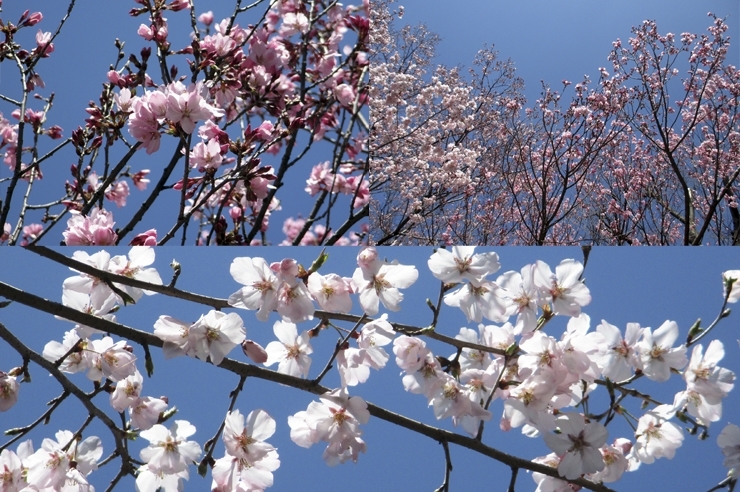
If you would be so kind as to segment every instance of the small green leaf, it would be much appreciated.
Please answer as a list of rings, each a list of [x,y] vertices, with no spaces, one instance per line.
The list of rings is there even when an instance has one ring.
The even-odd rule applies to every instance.
[[[328,253],[326,253],[326,249],[323,249],[317,258],[311,265],[309,269],[309,273],[317,272],[326,261],[329,257]]]
[[[11,428],[13,429],[9,429],[4,432],[5,435],[11,436],[20,434],[24,432],[24,429],[22,428]]]
[[[208,468],[208,464],[206,459],[205,458],[199,463],[197,471],[198,470],[199,475],[205,478],[207,474]]]
[[[148,377],[152,377],[154,370],[154,366],[152,358],[149,352],[147,351],[145,358],[145,366],[147,373]]]

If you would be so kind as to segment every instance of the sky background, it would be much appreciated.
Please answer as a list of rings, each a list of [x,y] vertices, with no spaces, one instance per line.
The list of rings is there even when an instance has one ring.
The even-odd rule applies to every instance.
[[[603,319],[623,330],[628,321],[657,329],[667,319],[678,322],[681,342],[697,317],[705,327],[716,317],[722,302],[721,272],[740,268],[737,253],[734,249],[594,248],[584,275],[594,301],[583,310],[591,317],[592,330]],[[289,438],[288,416],[305,409],[315,396],[250,377],[235,406],[244,414],[261,407],[277,420],[277,432],[269,441],[278,448],[282,465],[275,473],[274,490],[376,491],[381,490],[433,490],[441,484],[444,470],[444,454],[437,442],[373,417],[363,430],[368,450],[357,462],[329,468],[321,458],[325,446],[318,444],[307,450],[296,446]],[[168,396],[171,405],[180,408],[176,418],[191,421],[198,429],[194,437],[201,445],[213,436],[229,404],[228,393],[237,385],[238,377],[197,360],[184,357],[163,362],[159,349],[153,349],[155,376],[145,380],[143,395]],[[688,434],[673,460],[660,459],[614,484],[616,490],[644,490],[647,483],[660,484],[660,490],[707,490],[726,476],[716,438],[727,422],[739,423],[740,397],[736,391],[724,400],[723,419],[711,425],[706,442]],[[209,250],[208,256],[193,248],[159,249],[155,265],[166,284],[171,278],[170,262],[175,258],[183,268],[177,287],[224,299],[241,287],[228,274],[233,257],[246,255],[223,249]],[[390,345],[386,347],[391,359],[384,370],[372,372],[366,384],[350,389],[350,394],[426,423],[453,430],[451,420],[437,421],[422,396],[404,392]],[[63,279],[73,275],[68,269],[23,249],[4,249],[0,280],[48,299],[61,301]],[[407,291],[399,313],[390,313],[390,320],[426,327],[432,317],[423,300],[437,297],[439,284],[425,266],[432,248],[381,248],[381,257],[417,266],[421,276]],[[504,490],[509,479],[509,468],[453,445],[451,490]],[[0,321],[33,349],[40,351],[49,340],[60,340],[72,324],[15,303],[0,310]],[[160,314],[194,322],[207,308],[156,294],[117,312],[119,322],[150,332]],[[44,411],[44,404],[60,392],[57,383],[36,366],[31,365],[32,383],[21,385],[19,403],[0,417],[0,429],[26,425]],[[518,428],[504,434],[497,429],[503,406],[497,400],[490,406],[494,417],[486,427],[484,442],[507,452],[530,459],[550,452],[542,440],[523,437]],[[508,248],[496,248],[502,268],[490,278],[541,259],[554,268],[566,257],[583,261],[580,248]],[[740,313],[734,313],[720,323],[709,337],[723,341],[726,354],[721,366],[740,372]],[[69,398],[54,415],[49,424],[31,433],[35,446],[60,429],[76,430],[86,416],[79,403]],[[351,276],[355,268],[356,248],[329,249],[330,257],[320,272]],[[275,315],[266,323],[258,322],[253,311],[235,310],[244,320],[248,337],[264,345],[275,339],[272,330]],[[658,385],[648,380],[637,381],[634,387],[668,403],[686,384],[675,374],[668,383]],[[311,342],[315,351],[309,377],[314,378],[326,364],[337,337],[327,330]],[[443,307],[438,331],[454,337],[461,327],[476,328],[457,308]],[[290,250],[258,250],[269,261],[278,261],[289,255],[307,266],[321,251],[317,248],[301,248]],[[116,461],[90,475],[97,490],[103,490],[118,468]],[[17,354],[0,341],[0,370],[6,371],[22,363]],[[633,437],[626,423],[616,420],[609,426],[610,442],[617,437]],[[105,457],[113,448],[106,429],[96,423],[85,433],[103,438]],[[559,339],[568,319],[557,316],[544,330]],[[205,490],[211,481],[202,481],[193,468],[185,490]],[[517,491],[535,490],[534,483],[528,473],[519,473]],[[330,388],[339,385],[339,376],[333,369],[322,382]],[[70,377],[86,391],[93,387],[81,373]],[[429,341],[434,354],[449,355],[454,351]],[[625,405],[634,415],[641,415],[638,403],[631,401]],[[130,444],[134,456],[147,442],[142,440]],[[314,321],[299,323],[299,331],[315,327]],[[95,401],[110,412],[105,395]],[[237,348],[229,357],[247,361]],[[122,483],[119,490],[132,490],[132,480]],[[353,295],[353,313],[359,313],[357,298]],[[125,254],[129,248],[119,248],[110,254]],[[222,456],[223,446],[219,443],[214,457]],[[135,355],[143,357],[142,348],[135,346]]]
[[[141,23],[149,25],[148,16],[131,17],[128,11],[140,6],[133,1],[103,2],[96,0],[77,0],[73,11],[54,43],[55,51],[37,64],[37,70],[46,84],[46,89],[37,88],[37,92],[46,97],[55,92],[54,106],[47,116],[46,128],[56,124],[63,128],[63,137],[67,138],[89,115],[84,111],[91,100],[98,104],[103,82],[108,82],[106,74],[116,59],[115,38],[125,42],[126,57],[133,52],[139,58],[141,47],[154,47],[148,72],[156,84],[162,84],[156,59],[156,46],[136,33]],[[303,190],[313,165],[332,159],[333,146],[319,141],[286,176],[284,186],[276,195],[281,201],[282,210],[272,213],[268,235],[271,244],[279,244],[284,238],[282,227],[285,219],[309,214],[315,200]],[[132,174],[145,168],[151,170],[149,188],[143,192],[136,189],[128,179],[130,194],[127,206],[119,209],[113,202],[105,200],[105,208],[112,212],[118,228],[125,226],[146,198],[174,153],[177,143],[172,136],[163,135],[160,150],[151,155],[140,149],[129,162]],[[69,5],[68,1],[21,0],[5,0],[0,17],[16,24],[24,10],[41,11],[44,17],[41,23],[21,31],[15,40],[30,51],[36,46],[35,37],[38,30],[55,32]],[[30,203],[47,203],[64,195],[64,181],[72,181],[70,165],[78,161],[73,146],[69,144],[42,166],[43,180],[34,184]],[[156,227],[160,238],[175,224],[179,208],[180,192],[166,189],[124,242],[128,244],[135,234]],[[173,51],[189,46],[191,28],[189,11],[165,12]],[[0,64],[0,93],[19,100],[21,94],[17,69],[9,60]],[[231,15],[235,4],[235,0],[215,0],[206,2],[194,0],[196,16],[209,10],[214,13],[214,24]],[[242,27],[255,22],[263,15],[266,3],[240,15],[236,20]],[[66,218],[44,237],[40,244],[57,245],[63,240],[62,233],[66,227]],[[336,228],[347,214],[350,201],[341,196],[332,224]],[[25,186],[19,186],[14,196],[14,204],[9,220],[14,228]],[[189,75],[190,71],[182,55],[168,57],[169,65],[175,63],[179,69],[178,76]],[[43,136],[39,143],[40,156],[62,141]],[[112,147],[111,162],[117,163],[127,149],[120,141]],[[262,163],[276,167],[283,153],[276,155],[262,154]],[[170,185],[182,178],[183,158],[168,181]],[[0,101],[0,111],[7,120],[15,107],[4,101]],[[29,98],[28,108],[43,110],[44,101]],[[38,210],[29,213],[26,223],[38,222],[41,216]],[[4,163],[0,169],[0,180],[12,175]],[[188,229],[188,244],[195,244],[195,228]],[[351,31],[339,47],[355,43]],[[95,167],[100,177],[103,173],[102,154]],[[136,143],[125,127],[123,133],[129,143]],[[193,145],[201,140],[195,134]],[[182,231],[176,237],[179,246]],[[189,176],[199,176],[195,169]],[[298,141],[305,146],[307,138]],[[30,131],[26,136],[26,143],[31,137]],[[5,186],[1,185],[0,189],[5,195]]]
[[[526,95],[530,105],[540,96],[542,79],[555,90],[561,90],[563,78],[577,84],[586,73],[594,83],[599,79],[598,67],[605,67],[611,72],[611,64],[606,60],[614,41],[620,37],[625,43],[631,34],[631,28],[648,19],[656,20],[659,33],[682,32],[705,33],[712,20],[705,15],[710,11],[720,17],[726,16],[732,42],[727,62],[740,67],[740,54],[736,40],[740,39],[740,7],[736,0],[709,0],[698,2],[691,0],[627,0],[616,2],[581,0],[558,1],[546,0],[525,0],[513,2],[482,0],[459,0],[453,4],[445,0],[399,0],[393,6],[404,6],[404,18],[397,25],[423,23],[442,38],[436,62],[450,66],[462,65],[470,68],[476,53],[486,45],[495,47],[501,59],[510,58],[514,61],[518,76],[524,79]]]

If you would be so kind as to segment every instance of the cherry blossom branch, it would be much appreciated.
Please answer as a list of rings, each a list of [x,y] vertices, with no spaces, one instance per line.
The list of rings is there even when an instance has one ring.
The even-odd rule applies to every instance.
[[[174,153],[170,161],[164,170],[160,179],[145,202],[126,226],[117,232],[118,236],[117,243],[135,227],[157,198],[164,187],[179,160],[183,156],[180,152],[184,147],[185,144],[183,140],[180,140]]]
[[[337,342],[331,357],[319,375],[313,380],[314,384],[318,385],[331,368],[334,361],[340,350],[341,350],[345,347],[349,340],[356,332],[360,325],[364,323],[367,317],[364,313],[361,318],[357,320],[353,328],[347,333],[345,337]]]
[[[225,426],[226,420],[224,417],[215,435],[210,439],[204,443],[204,447],[205,455],[198,466],[198,472],[201,476],[205,476],[207,471],[208,466],[212,467],[215,462],[212,457],[217,442]],[[234,408],[238,396],[242,390],[247,377],[246,375],[241,375],[238,383],[235,389],[229,395],[231,399],[229,407],[227,411],[227,416]]]
[[[443,448],[445,457],[445,469],[443,482],[441,486],[434,491],[436,492],[448,492],[450,483],[450,473],[453,468],[450,456],[448,441],[440,441]]]
[[[154,284],[100,270],[75,260],[46,247],[35,247],[28,250],[61,264],[103,280],[127,285],[210,306],[218,309],[231,308],[227,300],[210,297],[180,290],[173,287]],[[466,348],[504,356],[508,353],[503,350],[449,337],[438,333],[429,327],[424,328],[400,323],[390,322],[396,332],[411,336],[422,335],[458,348]],[[319,310],[315,310],[315,317],[357,323],[364,316],[340,313],[335,313]],[[374,319],[366,317],[362,324],[371,323]]]
[[[421,423],[368,402],[367,407],[371,415],[431,438],[439,442],[446,441],[466,448],[511,466],[542,473],[548,476],[561,479],[557,469],[508,454],[486,445],[472,438]],[[80,323],[127,339],[136,343],[160,347],[164,346],[162,340],[152,334],[82,312],[23,291],[0,281],[0,295],[38,310]],[[116,440],[116,448],[121,454],[125,467],[131,462],[122,440],[122,433],[106,414],[93,405],[87,396],[72,383],[50,362],[28,349],[0,323],[0,337],[6,339],[12,347],[46,369],[61,382],[63,387],[82,401],[84,405],[107,425],[112,431]],[[252,376],[269,381],[279,383],[317,395],[325,394],[329,389],[311,381],[265,369],[225,357],[218,367],[242,376]],[[597,492],[614,492],[609,487],[580,478],[569,482]]]
[[[115,442],[115,447],[122,459],[121,469],[132,474],[131,461],[124,443],[125,436],[123,431],[119,429],[106,413],[101,410],[92,402],[91,397],[80,389],[73,383],[51,362],[29,348],[0,322],[0,338],[2,338],[25,359],[27,358],[48,371],[60,384],[64,390],[77,398],[87,410],[91,416],[95,416],[110,430]],[[31,296],[45,303],[54,304],[43,299]],[[64,306],[58,306],[68,309]]]
[[[706,492],[712,492],[718,490],[724,489],[726,487],[728,490],[728,492],[733,492],[737,483],[737,478],[733,478],[732,476],[729,476],[710,489]]]
[[[48,423],[51,415],[54,411],[70,394],[66,389],[59,396],[48,402],[49,407],[40,417],[30,424],[26,426],[18,428],[9,429],[4,432],[7,435],[13,435],[14,437],[0,447],[0,451],[8,448],[12,444],[22,438],[42,422]]]

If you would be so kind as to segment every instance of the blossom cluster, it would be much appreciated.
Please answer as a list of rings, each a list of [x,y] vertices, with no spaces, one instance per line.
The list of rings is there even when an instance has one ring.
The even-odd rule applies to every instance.
[[[50,124],[53,97],[33,92],[47,86],[39,73],[42,59],[56,54],[53,40],[61,33],[37,31],[34,46],[22,46],[19,30],[37,25],[45,17],[39,12],[24,12],[17,23],[2,22],[5,40],[1,57],[21,61],[22,98],[2,96],[6,102],[26,109],[0,112],[0,153],[13,174],[7,191],[12,195],[18,181],[26,181],[27,193],[42,176],[41,169],[61,147],[74,148],[77,158],[69,168],[72,179],[65,182],[62,197],[41,205],[24,200],[16,228],[10,227],[10,197],[1,214],[0,242],[35,244],[46,234],[68,212],[74,213],[64,234],[66,245],[117,245],[111,212],[92,211],[92,203],[101,206],[103,197],[121,207],[131,203],[131,188],[145,189],[151,169],[132,169],[127,164],[138,148],[154,155],[170,135],[179,145],[149,198],[154,201],[164,189],[179,190],[181,205],[175,221],[175,230],[191,219],[200,223],[195,244],[264,244],[271,214],[287,204],[274,195],[288,181],[284,174],[300,160],[313,159],[308,153],[315,142],[323,141],[318,151],[332,156],[327,174],[336,175],[336,186],[317,185],[323,191],[350,196],[346,227],[328,223],[329,211],[343,203],[334,196],[329,200],[316,196],[310,223],[326,216],[323,239],[319,231],[302,230],[288,242],[324,242],[331,231],[332,243],[344,244],[362,241],[367,233],[348,230],[367,216],[369,193],[366,156],[369,127],[366,115],[368,68],[366,41],[369,29],[369,0],[351,6],[333,2],[257,2],[249,9],[236,9],[230,17],[215,21],[213,11],[176,17],[191,31],[183,46],[173,39],[175,19],[164,15],[193,9],[187,0],[140,2],[128,14],[145,19],[134,32],[145,41],[145,48],[131,54],[117,38],[118,57],[104,76],[103,89],[85,110],[89,116],[56,148],[43,153],[37,137],[62,138],[62,127]],[[167,178],[185,155],[185,177],[171,185]],[[123,236],[132,232],[142,213],[118,231]],[[46,210],[42,220],[28,224],[35,210]],[[263,161],[283,151],[285,155],[270,166]],[[30,108],[32,98],[47,102],[44,108]],[[115,144],[124,144],[125,157],[115,152]],[[188,76],[177,74],[185,67],[189,68]],[[136,237],[130,244],[143,244]]]
[[[93,491],[94,487],[88,482],[88,475],[98,468],[98,463],[103,453],[103,447],[100,438],[93,436],[81,439],[69,430],[60,430],[55,435],[56,440],[48,438],[44,439],[40,448],[34,451],[32,440],[26,440],[18,446],[15,452],[5,448],[0,454],[0,488],[9,492],[39,490],[62,491]]]
[[[679,326],[669,319],[655,329],[629,322],[623,330],[603,320],[593,328],[585,309],[592,297],[582,278],[584,266],[575,260],[564,260],[553,270],[542,260],[489,280],[501,267],[497,253],[475,253],[473,246],[436,250],[426,262],[432,274],[441,281],[438,305],[429,302],[435,320],[429,328],[411,330],[390,321],[388,312],[372,320],[382,304],[389,311],[399,311],[403,296],[400,291],[413,285],[419,274],[415,267],[381,259],[377,248],[360,249],[352,279],[318,271],[328,260],[324,254],[307,270],[293,258],[271,263],[262,258],[235,258],[229,272],[243,287],[228,299],[233,308],[255,310],[257,319],[266,322],[274,311],[281,318],[272,324],[276,339],[263,348],[247,337],[240,315],[212,310],[192,323],[161,315],[154,325],[154,335],[162,339],[165,358],[187,355],[218,366],[237,345],[253,363],[276,367],[279,373],[307,379],[311,365],[312,341],[330,326],[343,334],[325,371],[311,383],[318,384],[327,370],[335,368],[341,384],[287,419],[292,441],[306,448],[325,441],[324,459],[330,466],[357,460],[367,449],[361,426],[368,422],[372,406],[349,391],[368,381],[371,369],[382,370],[391,357],[385,348],[391,345],[405,391],[424,396],[436,419],[448,419],[478,441],[486,422],[494,419],[493,401],[500,400],[498,427],[505,432],[518,427],[528,438],[541,438],[552,453],[532,461],[554,468],[561,479],[541,473],[531,474],[539,490],[569,490],[569,481],[584,478],[595,483],[608,483],[659,459],[672,459],[686,439],[683,423],[704,432],[723,417],[723,401],[734,388],[735,374],[721,365],[726,349],[719,340],[699,344],[710,329],[691,328],[684,344],[678,344]],[[172,415],[167,398],[142,397],[143,381],[132,346],[79,323],[60,341],[47,342],[42,355],[65,373],[85,372],[88,379],[110,394],[110,406],[122,416],[126,437],[139,436],[150,442],[139,454],[136,485],[138,492],[179,491],[203,449],[191,438],[197,429],[185,419],[163,425]],[[103,451],[100,440],[63,431],[34,453],[30,441],[0,455],[0,486],[19,491],[27,485],[54,490],[88,490],[87,475],[96,468]],[[244,416],[232,403],[221,430],[225,451],[222,458],[211,460],[213,440],[205,446],[211,468],[213,492],[262,490],[273,485],[273,473],[281,464],[276,448],[265,441],[275,433],[276,421],[261,408]],[[79,272],[63,282],[63,305],[115,322],[115,310],[154,293]],[[128,255],[76,252],[73,259],[97,269],[156,285],[163,283],[154,267],[154,249],[145,246],[132,248]],[[434,331],[442,305],[460,309],[468,321],[490,321],[497,324],[478,323],[477,330],[464,327],[447,343],[457,348],[451,355],[436,354],[423,338]],[[716,438],[733,480],[740,465],[740,429],[728,423]],[[681,389],[665,402],[630,387],[638,378],[659,384],[680,379]],[[19,369],[0,373],[0,411],[7,411],[17,402]],[[740,302],[740,270],[724,271],[721,317],[728,316],[727,304]],[[611,396],[606,412],[594,413],[586,402],[602,386]],[[613,437],[607,426],[617,417],[627,419],[634,432]],[[317,316],[315,303],[326,312],[317,327],[299,332],[298,324]],[[332,325],[332,312],[357,320],[351,331]],[[552,319],[566,317],[566,329],[558,338],[548,333]],[[365,314],[359,318],[349,314],[354,294]],[[629,397],[640,401],[640,413],[633,415],[626,405]]]

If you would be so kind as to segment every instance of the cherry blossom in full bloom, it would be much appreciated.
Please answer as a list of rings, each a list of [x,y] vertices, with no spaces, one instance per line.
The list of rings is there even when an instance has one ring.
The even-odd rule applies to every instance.
[[[141,450],[140,457],[145,462],[152,473],[174,474],[187,471],[190,464],[199,458],[202,449],[196,442],[186,440],[196,432],[196,428],[187,421],[183,420],[176,420],[169,429],[159,424],[153,426],[149,429],[140,433],[141,437],[149,441],[149,446]]]
[[[230,351],[245,340],[246,334],[242,319],[235,313],[226,314],[220,311],[211,310],[208,314],[201,316],[198,321],[192,324],[178,320],[169,316],[160,316],[154,326],[154,334],[165,342],[163,349],[166,357],[174,357],[180,355],[187,355],[205,361],[209,358],[214,365],[219,365]]]
[[[659,382],[668,381],[671,369],[682,369],[688,361],[686,357],[686,348],[683,344],[675,348],[671,347],[678,337],[679,332],[677,323],[673,321],[666,321],[653,333],[651,328],[645,328],[641,341],[637,343],[636,347],[639,353],[640,368],[647,377]]]
[[[740,427],[734,424],[728,424],[717,437],[717,443],[725,457],[724,466],[730,469],[730,477],[737,478],[740,467]]]
[[[278,372],[298,377],[307,377],[311,362],[311,358],[309,356],[313,351],[309,341],[310,337],[309,332],[305,330],[299,337],[295,323],[280,321],[276,321],[273,327],[274,332],[279,341],[270,342],[265,348],[268,355],[268,360],[264,364],[268,367],[278,362]]]
[[[234,307],[251,310],[258,310],[257,317],[260,321],[266,321],[271,311],[277,309],[277,292],[280,284],[277,277],[270,268],[269,264],[262,258],[235,258],[230,267],[230,272],[235,281],[245,286],[229,297],[229,304]]]
[[[259,409],[251,412],[246,418],[237,410],[228,413],[226,418],[223,436],[226,452],[223,458],[216,460],[213,469],[213,481],[212,490],[227,492],[239,490],[262,490],[273,485],[273,472],[279,467],[280,463],[276,449],[264,441],[274,434],[276,426],[275,420],[263,410]]]
[[[631,451],[631,456],[643,463],[651,464],[656,459],[665,457],[671,460],[674,456],[677,448],[682,445],[684,438],[682,428],[669,420],[676,413],[671,405],[661,405],[648,412],[639,419],[636,431],[636,440]]]
[[[381,370],[385,365],[389,356],[382,347],[390,343],[396,337],[392,325],[387,321],[387,317],[385,313],[382,317],[366,324],[363,328],[357,340],[357,348],[349,347],[338,352],[337,357],[337,367],[339,371],[343,387],[355,385],[366,382],[370,374],[370,368]]]
[[[414,266],[408,265],[401,265],[396,262],[390,263],[377,259],[377,251],[371,247],[362,249],[358,255],[358,266],[352,278],[353,290],[360,295],[360,303],[367,314],[371,316],[377,314],[380,301],[387,309],[398,312],[403,296],[398,289],[409,288],[418,279],[418,272]],[[365,258],[375,258],[370,260]]]
[[[67,246],[115,245],[117,239],[117,235],[113,229],[114,223],[112,213],[96,207],[91,211],[89,215],[85,216],[75,211],[69,211],[73,215],[67,222],[67,229],[63,233],[64,241]]]
[[[429,268],[435,277],[446,283],[453,283],[460,282],[464,279],[471,281],[481,281],[488,275],[496,272],[500,267],[497,254],[493,252],[474,254],[475,247],[469,246],[456,246],[449,250],[440,248],[429,258],[428,263]]]
[[[541,261],[537,261],[534,273],[534,280],[545,296],[551,297],[555,314],[565,314],[571,316],[579,316],[582,307],[588,305],[591,300],[590,292],[580,278],[583,271],[583,264],[571,259],[565,259],[557,267],[554,275],[549,266]]]
[[[306,410],[299,412],[288,418],[288,423],[291,429],[290,436],[292,441],[301,446],[307,448],[323,440],[330,443],[324,453],[324,460],[331,466],[350,460],[357,462],[360,452],[364,453],[366,449],[366,444],[360,437],[363,433],[359,426],[368,422],[370,415],[364,400],[358,396],[351,396],[343,389],[336,389],[321,396],[319,402],[311,402]]]
[[[27,469],[27,482],[39,489],[49,487],[55,490],[60,490],[69,477],[77,482],[87,486],[85,477],[99,466],[97,462],[101,457],[103,453],[102,441],[97,437],[91,436],[79,442],[75,440],[72,432],[64,430],[55,433],[56,441],[48,438],[43,440],[41,448],[25,459],[23,464]]]
[[[558,467],[559,474],[568,479],[574,479],[584,474],[594,473],[603,470],[605,465],[600,449],[606,442],[608,434],[606,427],[597,422],[587,423],[581,414],[569,412],[559,415],[556,421],[560,433],[545,433],[544,438],[547,445],[561,458]]]

